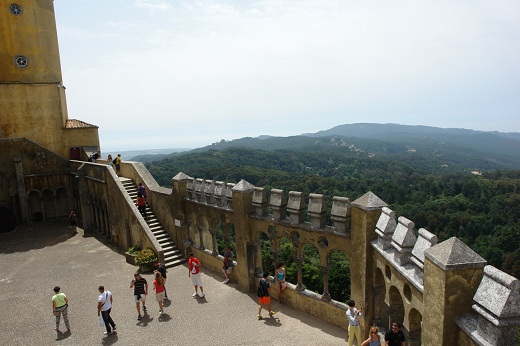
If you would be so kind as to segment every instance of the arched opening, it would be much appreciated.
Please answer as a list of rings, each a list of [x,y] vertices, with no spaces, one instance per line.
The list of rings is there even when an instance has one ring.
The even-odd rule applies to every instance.
[[[329,265],[328,286],[331,299],[342,302],[346,302],[350,297],[351,289],[350,263],[347,255],[338,250],[333,250],[329,255]]]
[[[302,264],[302,283],[304,284],[305,288],[314,292],[321,294],[323,293],[323,272],[321,266],[320,254],[318,250],[314,246],[310,244],[306,244],[304,248],[304,256]]]
[[[273,254],[271,250],[271,242],[268,236],[265,232],[259,232],[259,239],[261,255],[261,260],[262,272],[268,271],[271,275],[273,274],[274,262]]]
[[[292,242],[287,239],[287,238],[283,237],[278,240],[279,251],[278,258],[278,263],[284,263],[286,270],[286,281],[295,284],[297,283],[297,265],[294,259],[294,248]]]
[[[389,309],[388,305],[385,301],[386,291],[386,287],[384,275],[381,269],[377,268],[375,270],[373,290],[374,288],[374,305],[374,320],[373,324],[379,327],[383,327],[389,319]]]
[[[43,212],[41,200],[39,191],[33,190],[28,193],[28,201],[30,213],[32,220],[36,222],[43,221]]]
[[[404,321],[405,313],[404,307],[403,300],[399,291],[395,286],[391,286],[389,292],[389,320],[387,326],[390,327],[391,323],[396,322],[400,323],[402,327]]]
[[[44,219],[54,218],[58,215],[56,215],[56,210],[55,197],[53,191],[49,189],[45,189],[42,193],[42,197],[44,213]]]
[[[409,320],[409,329],[408,334],[409,342],[410,346],[418,346],[422,344],[422,316],[419,311],[415,309],[411,309],[409,315],[408,322]]]

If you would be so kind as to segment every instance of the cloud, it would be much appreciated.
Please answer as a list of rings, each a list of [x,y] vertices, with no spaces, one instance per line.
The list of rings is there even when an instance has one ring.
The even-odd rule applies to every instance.
[[[134,2],[134,6],[139,8],[143,8],[147,9],[151,11],[168,10],[172,8],[172,5],[167,2],[162,1],[158,0],[135,0]]]

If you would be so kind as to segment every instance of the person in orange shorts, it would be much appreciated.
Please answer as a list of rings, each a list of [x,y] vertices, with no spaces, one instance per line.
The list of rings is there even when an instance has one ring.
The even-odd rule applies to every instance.
[[[259,298],[258,319],[260,320],[264,318],[261,315],[262,306],[267,304],[267,309],[269,312],[269,316],[274,316],[275,312],[271,310],[270,293],[270,284],[267,279],[268,275],[269,275],[268,272],[264,271],[263,276],[264,277],[259,280],[259,287],[257,293],[257,294]]]

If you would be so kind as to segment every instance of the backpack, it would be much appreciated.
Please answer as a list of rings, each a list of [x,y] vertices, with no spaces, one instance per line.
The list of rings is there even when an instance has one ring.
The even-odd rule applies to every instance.
[[[115,164],[116,164],[116,162],[117,158],[113,160],[112,163]]]
[[[257,296],[260,297],[268,296],[268,293],[266,293],[265,284],[265,280],[261,279],[259,283],[259,286],[257,290]]]

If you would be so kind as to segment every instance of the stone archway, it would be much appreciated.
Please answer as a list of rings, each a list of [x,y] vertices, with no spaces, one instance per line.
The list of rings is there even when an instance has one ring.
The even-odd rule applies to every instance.
[[[420,312],[415,309],[411,309],[408,316],[409,332],[408,330],[409,342],[409,346],[418,346],[422,344],[422,316]]]
[[[386,326],[386,321],[389,321],[389,308],[387,303],[385,302],[386,286],[383,272],[380,268],[376,268],[375,271],[373,288],[374,294],[374,319],[373,324],[379,327]]]
[[[402,326],[404,321],[405,313],[404,305],[402,297],[400,292],[395,286],[391,286],[389,292],[389,320],[387,326],[390,327],[392,322],[397,322]]]

